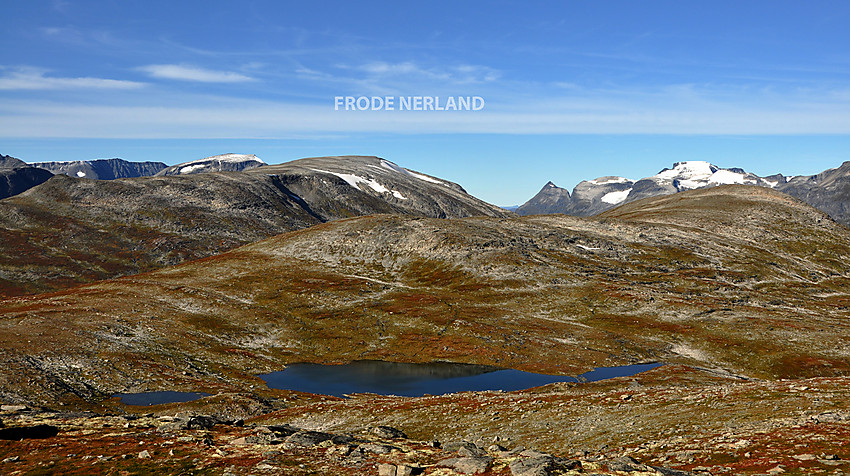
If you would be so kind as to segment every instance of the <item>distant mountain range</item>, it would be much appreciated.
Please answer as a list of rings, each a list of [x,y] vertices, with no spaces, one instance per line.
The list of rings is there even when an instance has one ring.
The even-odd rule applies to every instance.
[[[180,164],[170,167],[161,162],[132,162],[118,158],[81,161],[55,161],[28,163],[10,156],[0,155],[0,199],[16,195],[44,182],[54,175],[66,175],[70,177],[100,180],[111,180],[159,175],[180,175],[228,171],[240,171],[262,166],[267,164],[254,155],[232,154],[225,154]]]
[[[739,168],[722,168],[704,161],[688,161],[674,164],[672,168],[666,168],[657,174],[636,181],[619,176],[607,176],[580,182],[573,190],[572,194],[566,189],[558,187],[550,181],[532,198],[516,210],[519,215],[547,214],[560,213],[579,216],[592,216],[626,203],[644,198],[672,194],[684,191],[728,184],[739,184],[766,187],[794,196],[830,215],[836,221],[850,226],[850,162],[845,162],[838,168],[830,169],[815,175],[786,177],[780,174],[761,177]]]
[[[117,158],[109,159],[99,159],[87,161],[64,161],[40,162],[25,164],[47,170],[54,174],[64,174],[72,177],[105,180],[151,176],[183,175],[213,172],[241,171],[262,166],[267,164],[254,155],[238,154],[229,153],[169,166],[161,162],[132,162]]]
[[[117,158],[110,159],[100,159],[88,161],[61,161],[32,163],[31,166],[41,168],[56,174],[64,174],[72,177],[105,180],[112,180],[120,178],[129,178],[154,175],[168,166],[161,162],[132,162]]]

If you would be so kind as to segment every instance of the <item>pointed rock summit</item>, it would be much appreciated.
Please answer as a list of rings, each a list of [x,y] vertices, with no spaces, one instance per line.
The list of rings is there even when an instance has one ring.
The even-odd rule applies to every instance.
[[[569,207],[570,199],[570,194],[568,190],[563,188],[557,187],[553,182],[549,181],[533,198],[524,204],[517,208],[516,213],[523,215],[529,215],[553,213],[559,213],[552,210],[565,210]]]

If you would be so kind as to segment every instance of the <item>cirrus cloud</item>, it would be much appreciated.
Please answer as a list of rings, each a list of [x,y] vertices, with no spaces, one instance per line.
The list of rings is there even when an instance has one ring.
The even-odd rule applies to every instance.
[[[143,87],[146,83],[131,81],[89,77],[56,77],[46,76],[48,71],[44,69],[31,67],[15,67],[8,73],[0,77],[0,90],[56,90],[79,89],[135,89]]]
[[[238,73],[230,71],[220,71],[191,66],[176,64],[155,64],[139,67],[138,70],[143,71],[153,78],[210,83],[232,83],[254,81],[254,78]]]

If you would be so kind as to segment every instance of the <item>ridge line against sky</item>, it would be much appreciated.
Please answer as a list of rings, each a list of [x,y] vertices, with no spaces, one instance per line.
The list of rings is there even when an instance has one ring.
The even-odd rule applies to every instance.
[[[521,203],[550,179],[568,188],[580,180],[608,174],[647,176],[677,160],[707,160],[758,172],[814,173],[850,159],[850,18],[850,3],[770,1],[696,3],[667,1],[535,2],[318,2],[228,1],[136,2],[9,0],[0,4],[0,16],[9,20],[0,34],[0,150],[29,161],[59,159],[95,158],[86,154],[143,158],[175,163],[226,152],[256,153],[271,163],[312,155],[353,154],[382,155],[405,166],[457,181],[482,198],[502,204]],[[334,96],[482,96],[487,103],[482,111],[334,111]],[[214,151],[205,141],[228,149]]]

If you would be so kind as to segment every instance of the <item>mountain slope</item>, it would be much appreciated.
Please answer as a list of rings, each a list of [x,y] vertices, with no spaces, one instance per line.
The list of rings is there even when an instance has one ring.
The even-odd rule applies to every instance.
[[[267,166],[249,170],[247,174],[275,174],[291,190],[313,207],[323,210],[327,213],[340,207],[349,210],[343,213],[327,215],[338,218],[375,213],[398,213],[441,218],[479,216],[509,217],[512,213],[469,195],[459,184],[406,169],[386,160],[375,157],[357,156],[305,158],[279,165]],[[365,203],[370,204],[363,209]]]
[[[0,169],[0,199],[7,198],[24,192],[29,189],[45,182],[53,176],[49,171],[33,167],[21,167],[12,169]]]
[[[96,181],[59,175],[25,193],[0,202],[0,297],[49,291],[101,279],[144,271],[218,253],[250,242],[335,219],[377,213],[392,213],[439,217],[458,217],[476,215],[506,216],[510,213],[471,197],[455,184],[433,178],[421,179],[385,167],[400,167],[378,158],[320,158],[297,161],[289,165],[255,169],[256,173],[242,172],[212,173]],[[403,191],[404,199],[367,187],[356,188],[334,174],[312,170],[321,167],[328,170],[346,170],[359,176],[380,176],[384,186]]]
[[[752,377],[791,377],[850,374],[850,323],[850,231],[807,205],[767,188],[724,186],[634,202],[595,219],[560,216],[442,220],[386,215],[339,220],[268,239],[213,257],[175,267],[47,295],[13,299],[1,304],[0,343],[6,349],[0,377],[6,398],[23,400],[96,398],[111,392],[178,389],[231,389],[259,383],[252,374],[279,369],[285,362],[381,359],[396,361],[446,360],[575,375],[595,367],[656,360],[715,368]]]
[[[267,164],[254,155],[236,154],[230,154],[213,156],[168,167],[161,170],[155,175],[160,176],[181,175],[216,172],[227,172],[242,171],[253,168],[260,167]]]
[[[780,174],[764,177],[760,177],[738,168],[721,168],[702,160],[675,163],[673,168],[663,170],[655,175],[635,181],[621,177],[603,177],[593,180],[580,182],[575,188],[569,199],[556,203],[543,199],[542,193],[554,193],[549,183],[535,196],[518,209],[520,215],[562,213],[579,216],[591,216],[622,204],[645,198],[676,193],[683,191],[729,184],[753,185],[775,189],[799,198],[825,212],[841,223],[850,226],[850,161],[840,167],[811,176],[798,176],[790,180]],[[566,194],[567,190],[557,189],[558,194]]]
[[[44,170],[28,166],[25,162],[10,156],[0,155],[0,199],[2,199],[19,194],[27,190],[48,180],[53,174]]]
[[[105,180],[112,180],[120,178],[130,178],[153,175],[165,168],[166,164],[159,162],[132,162],[116,158],[111,159],[100,159],[88,161],[48,162],[33,163],[32,166],[44,169],[56,174],[64,174],[72,177]]]
[[[778,185],[778,190],[798,198],[823,211],[841,223],[850,226],[850,161],[846,161],[838,168],[828,170],[812,176],[799,176],[791,178],[786,183]]]

